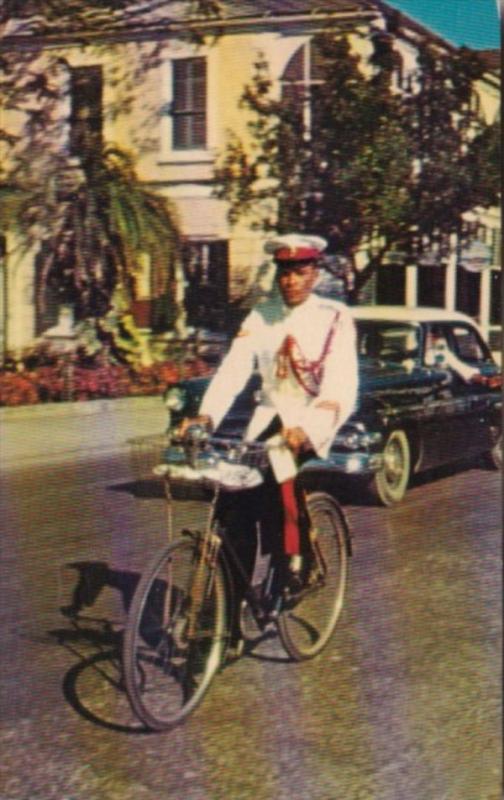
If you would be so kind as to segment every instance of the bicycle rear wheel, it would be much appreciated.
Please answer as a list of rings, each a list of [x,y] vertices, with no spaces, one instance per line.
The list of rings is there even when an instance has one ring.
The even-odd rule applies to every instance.
[[[160,553],[140,580],[132,602],[124,637],[123,664],[125,683],[131,705],[138,718],[150,729],[158,731],[170,729],[186,718],[201,701],[221,663],[226,635],[225,610],[225,586],[220,564],[210,566],[207,559],[201,558],[201,545],[197,540],[183,539],[170,545]]]
[[[306,560],[302,589],[291,597],[285,596],[278,620],[278,631],[284,647],[294,660],[304,660],[315,656],[325,647],[337,624],[343,605],[348,573],[348,527],[338,503],[329,495],[322,493],[313,493],[307,496],[307,509],[310,525],[311,554]]]

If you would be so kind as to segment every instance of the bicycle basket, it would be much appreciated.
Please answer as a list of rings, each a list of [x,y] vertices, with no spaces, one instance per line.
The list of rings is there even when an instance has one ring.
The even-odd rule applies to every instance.
[[[169,480],[171,485],[199,485],[203,487],[218,487],[227,491],[240,491],[258,486],[264,481],[262,474],[267,462],[267,456],[262,445],[254,443],[246,443],[239,440],[214,439],[203,441],[171,444],[165,450],[162,464],[156,470],[157,474],[164,474]]]
[[[139,481],[148,480],[152,480],[155,476],[154,468],[163,462],[164,454],[170,443],[170,438],[167,433],[147,435],[132,438],[127,441],[130,449],[130,459],[131,467],[135,480]]]

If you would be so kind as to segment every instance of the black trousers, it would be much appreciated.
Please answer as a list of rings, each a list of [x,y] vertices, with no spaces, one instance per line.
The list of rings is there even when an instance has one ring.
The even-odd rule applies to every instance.
[[[237,492],[221,492],[216,513],[219,524],[225,530],[225,535],[240,561],[248,578],[252,575],[258,545],[262,554],[270,554],[274,560],[278,560],[283,552],[283,511],[279,484],[275,480],[272,472],[268,470],[263,483],[257,487]],[[228,559],[239,586],[243,584],[243,580],[234,564],[232,556]]]
[[[262,555],[271,555],[272,565],[276,568],[274,587],[280,589],[284,578],[287,560],[284,554],[284,539],[283,530],[284,514],[280,487],[270,469],[266,474],[263,484],[255,488],[236,492],[223,492],[220,496],[216,512],[218,523],[224,530],[224,535],[239,560],[244,574],[236,564],[232,553],[227,552],[233,586],[233,592],[235,600],[235,611],[237,611],[252,577],[258,546]],[[299,513],[299,519],[301,554],[308,552],[308,519],[305,508],[303,486],[302,480],[296,480],[296,494]],[[231,623],[238,632],[237,618]]]

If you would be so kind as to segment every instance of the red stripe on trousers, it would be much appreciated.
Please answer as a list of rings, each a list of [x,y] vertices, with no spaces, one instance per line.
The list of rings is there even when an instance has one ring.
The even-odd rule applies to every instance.
[[[281,493],[283,506],[284,516],[283,535],[284,533],[284,553],[287,555],[299,555],[300,549],[299,514],[297,501],[294,488],[294,478],[281,483]]]

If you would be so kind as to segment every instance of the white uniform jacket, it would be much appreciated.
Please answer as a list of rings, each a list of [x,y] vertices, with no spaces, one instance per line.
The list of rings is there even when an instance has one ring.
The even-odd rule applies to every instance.
[[[210,416],[215,429],[223,418],[255,369],[262,375],[262,397],[252,416],[245,437],[250,440],[259,436],[277,413],[285,427],[301,427],[310,440],[316,453],[322,458],[326,458],[337,431],[350,415],[355,405],[358,382],[358,370],[354,323],[349,309],[342,303],[312,294],[302,305],[287,307],[277,291],[249,313],[231,347],[213,378],[203,398],[199,413]]]

